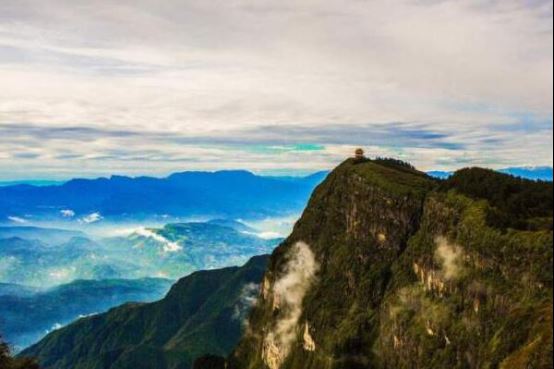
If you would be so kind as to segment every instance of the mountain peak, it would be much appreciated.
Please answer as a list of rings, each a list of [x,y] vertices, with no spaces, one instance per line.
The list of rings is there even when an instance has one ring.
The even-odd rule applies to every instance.
[[[522,232],[506,230],[491,222],[487,215],[499,211],[511,212],[512,207],[492,207],[489,200],[499,206],[510,199],[494,197],[469,198],[464,181],[447,188],[411,166],[388,160],[348,159],[332,172],[316,190],[292,234],[273,254],[262,285],[262,295],[252,314],[248,331],[227,364],[231,369],[333,369],[354,368],[441,369],[455,362],[462,367],[482,367],[486,361],[490,367],[517,368],[506,364],[519,361],[520,350],[531,350],[535,353],[524,360],[525,365],[545,369],[552,365],[540,353],[552,346],[552,337],[541,324],[546,310],[552,307],[551,257],[541,260],[540,255],[551,255],[552,231]],[[475,177],[470,186],[503,187],[506,175]],[[545,208],[551,203],[551,187],[535,188],[534,196],[544,196]],[[533,301],[529,321],[510,308],[528,306],[529,298]],[[516,329],[518,340],[512,335],[498,335],[516,321],[521,322]],[[521,203],[532,204],[534,200],[523,191],[518,199]],[[520,258],[526,258],[525,265],[540,265],[534,272],[522,267]],[[508,298],[502,303],[505,314],[497,314],[499,298]],[[500,346],[493,350],[487,343],[494,339]],[[529,217],[541,214],[542,208],[537,208]],[[529,186],[534,182],[524,182],[522,186]]]

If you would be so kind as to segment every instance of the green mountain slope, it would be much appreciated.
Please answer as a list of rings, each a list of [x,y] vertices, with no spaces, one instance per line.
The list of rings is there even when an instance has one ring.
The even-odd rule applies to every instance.
[[[144,304],[127,304],[103,314],[81,319],[69,326],[52,333],[37,344],[24,351],[21,355],[36,357],[44,368],[69,369],[90,369],[191,368],[193,359],[205,354],[226,355],[232,350],[241,336],[246,314],[250,309],[253,297],[258,291],[257,286],[261,280],[266,267],[267,257],[254,257],[244,266],[195,273],[177,282],[164,299],[154,303]]]
[[[520,180],[514,187],[511,177],[496,173],[476,174],[474,170],[460,171],[449,183],[439,183],[405,165],[392,161],[361,161],[349,160],[337,168],[315,192],[307,209],[291,235],[273,254],[262,287],[262,296],[251,316],[250,328],[229,360],[228,367],[235,369],[435,369],[497,369],[552,368],[552,246],[551,213],[544,210],[552,207],[552,184],[536,184]],[[495,213],[518,219],[515,223],[495,222]],[[528,227],[530,219],[543,218],[541,227]],[[481,186],[488,186],[488,190],[474,191]],[[502,188],[504,192],[496,193],[494,188]]]

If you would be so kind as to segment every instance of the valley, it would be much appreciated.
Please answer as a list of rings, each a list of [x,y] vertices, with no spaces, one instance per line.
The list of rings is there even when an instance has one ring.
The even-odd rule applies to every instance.
[[[269,239],[256,236],[259,231],[238,221],[217,219],[206,222],[168,224],[160,228],[144,228],[124,229],[125,235],[103,238],[91,237],[83,231],[70,231],[51,228],[29,227],[0,227],[0,322],[0,332],[18,351],[37,341],[49,332],[58,329],[80,317],[100,313],[127,302],[147,302],[161,299],[174,281],[197,270],[213,269],[243,264],[251,257],[271,252],[282,239]]]

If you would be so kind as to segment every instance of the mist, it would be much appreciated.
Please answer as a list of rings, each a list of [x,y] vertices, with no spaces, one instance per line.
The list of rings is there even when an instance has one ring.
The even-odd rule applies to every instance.
[[[461,247],[457,245],[451,244],[448,241],[445,237],[438,237],[435,241],[437,245],[435,253],[435,258],[440,264],[443,277],[447,280],[451,280],[457,278],[460,274],[462,270],[462,266],[461,264],[463,256],[463,251]]]
[[[302,315],[302,308],[304,297],[315,281],[319,266],[309,245],[303,242],[299,242],[294,245],[290,251],[289,259],[284,269],[284,274],[274,283],[273,290],[274,307],[279,310],[280,314],[274,326],[265,337],[264,344],[263,357],[266,364],[272,369],[278,369],[289,354],[292,346],[297,341],[299,321]]]

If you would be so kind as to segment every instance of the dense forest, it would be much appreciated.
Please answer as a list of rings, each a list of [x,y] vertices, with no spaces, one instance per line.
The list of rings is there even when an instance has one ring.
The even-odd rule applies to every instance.
[[[534,181],[503,174],[489,169],[477,168],[467,168],[455,172],[453,176],[441,183],[441,190],[455,190],[460,193],[473,198],[487,200],[491,206],[487,214],[487,224],[497,228],[510,228],[522,230],[538,230],[543,229],[552,230],[553,203],[553,182]]]

